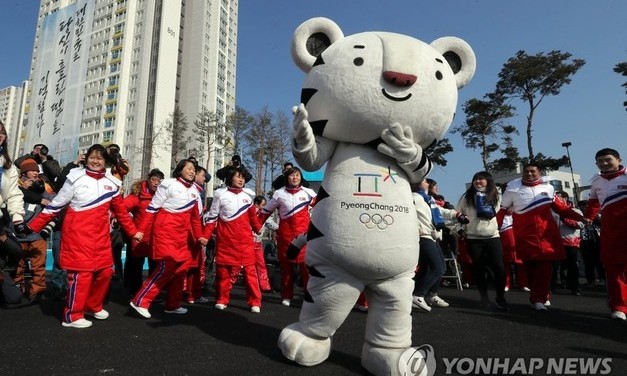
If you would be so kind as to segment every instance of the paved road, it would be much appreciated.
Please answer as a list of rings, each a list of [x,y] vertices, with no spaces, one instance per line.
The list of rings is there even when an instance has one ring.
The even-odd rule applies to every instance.
[[[144,320],[127,306],[126,295],[119,282],[113,282],[106,309],[112,314],[108,320],[96,322],[91,328],[79,330],[61,327],[59,319],[63,303],[56,301],[43,301],[38,305],[12,310],[0,310],[0,332],[4,341],[0,351],[0,375],[316,375],[367,375],[360,365],[359,358],[366,314],[353,311],[335,336],[331,356],[325,363],[315,367],[301,367],[285,360],[275,346],[280,329],[298,318],[299,302],[291,307],[283,307],[277,294],[265,295],[261,314],[251,314],[246,307],[242,286],[235,287],[232,304],[224,311],[217,311],[210,305],[192,305],[187,315],[170,315],[163,313],[161,305],[152,306],[153,319]],[[454,358],[471,358],[451,369],[457,374],[475,374],[467,369],[479,358],[523,358],[528,365],[531,358],[541,358],[548,362],[548,358],[610,358],[611,375],[627,375],[627,323],[608,319],[604,292],[584,289],[584,296],[576,297],[565,293],[553,295],[551,311],[544,313],[534,313],[529,309],[526,292],[518,291],[507,292],[511,310],[505,313],[481,309],[477,303],[479,294],[474,290],[461,291],[444,287],[439,293],[452,304],[449,308],[435,309],[430,313],[413,312],[413,344],[433,346],[438,375],[446,374],[446,362],[451,363]],[[548,374],[545,367],[534,371],[534,375]]]

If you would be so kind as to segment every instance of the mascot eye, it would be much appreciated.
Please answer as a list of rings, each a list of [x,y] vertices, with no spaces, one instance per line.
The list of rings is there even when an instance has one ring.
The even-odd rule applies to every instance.
[[[436,72],[435,76],[437,80],[442,80],[443,76],[441,72],[440,71],[436,71]]]
[[[353,65],[359,66],[363,65],[364,61],[363,58],[357,57],[359,58],[355,58],[353,62],[355,64]]]

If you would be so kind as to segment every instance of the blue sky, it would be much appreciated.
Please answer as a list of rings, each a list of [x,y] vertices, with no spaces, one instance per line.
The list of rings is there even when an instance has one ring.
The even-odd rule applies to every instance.
[[[554,50],[572,53],[573,57],[587,60],[585,64],[558,96],[545,98],[535,113],[533,140],[534,151],[557,157],[565,154],[562,142],[571,141],[570,152],[574,169],[581,174],[584,185],[595,172],[594,153],[602,147],[613,147],[627,157],[627,113],[622,104],[627,95],[621,85],[626,80],[612,70],[616,64],[627,59],[627,1],[621,0],[544,0],[510,1],[495,0],[405,1],[356,0],[278,1],[240,0],[237,84],[237,104],[253,113],[267,106],[271,110],[289,111],[299,100],[304,75],[293,63],[290,56],[290,43],[293,32],[298,25],[309,18],[323,16],[334,20],[342,29],[345,35],[371,30],[398,32],[429,42],[442,36],[450,35],[462,38],[472,46],[477,57],[477,71],[472,81],[460,91],[457,115],[452,127],[463,123],[462,103],[472,98],[479,98],[493,90],[502,65],[520,49],[532,54]],[[20,84],[28,75],[39,0],[3,0],[0,22],[3,29],[0,38],[5,53],[0,68],[0,88]],[[448,166],[434,170],[430,176],[439,182],[440,192],[455,203],[473,174],[482,168],[478,152],[466,150],[458,134],[447,134],[455,150],[447,156]],[[526,153],[524,133],[526,110],[524,103],[514,102],[520,115],[510,121],[522,131],[515,141],[522,154]]]

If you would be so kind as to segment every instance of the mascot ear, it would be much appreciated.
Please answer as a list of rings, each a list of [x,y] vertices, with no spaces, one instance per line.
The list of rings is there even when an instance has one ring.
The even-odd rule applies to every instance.
[[[337,24],[331,20],[323,17],[319,17],[310,19],[301,24],[294,32],[291,47],[292,57],[297,66],[307,74],[325,49],[338,40],[344,38],[343,33]]]
[[[447,61],[455,75],[457,87],[459,90],[466,85],[472,78],[476,69],[476,58],[472,49],[464,40],[454,37],[442,37],[432,42],[431,46],[441,53]]]

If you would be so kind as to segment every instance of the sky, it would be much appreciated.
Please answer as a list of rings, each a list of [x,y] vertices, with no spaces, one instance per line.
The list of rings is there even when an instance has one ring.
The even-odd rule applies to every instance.
[[[567,150],[560,145],[568,141],[573,144],[569,149],[574,170],[581,175],[584,186],[596,172],[594,153],[604,147],[613,147],[627,157],[627,112],[623,106],[627,94],[622,86],[627,79],[612,71],[616,64],[627,60],[627,0],[533,0],[523,1],[477,0],[423,1],[409,0],[318,0],[314,1],[240,0],[239,11],[236,104],[251,112],[257,112],[264,108],[289,114],[292,106],[298,104],[304,75],[291,60],[290,45],[293,32],[300,24],[310,18],[322,16],[334,20],[346,35],[367,31],[387,31],[406,34],[429,43],[442,36],[455,36],[463,39],[471,45],[477,57],[477,70],[473,79],[459,94],[457,115],[450,129],[464,123],[463,103],[473,98],[481,99],[486,93],[493,91],[503,64],[521,49],[530,55],[555,50],[571,53],[574,58],[586,60],[586,64],[573,76],[571,84],[562,87],[560,95],[545,98],[534,114],[533,150],[556,158],[565,155]],[[0,88],[15,85],[28,78],[39,0],[2,0],[0,41],[4,51],[0,66]],[[479,152],[466,149],[460,135],[447,133],[454,151],[446,155],[448,166],[435,168],[429,176],[438,182],[440,193],[455,204],[474,173],[483,169]],[[514,140],[522,155],[526,154],[525,132],[527,109],[523,102],[512,102],[518,109],[517,116],[509,120],[522,131]]]

